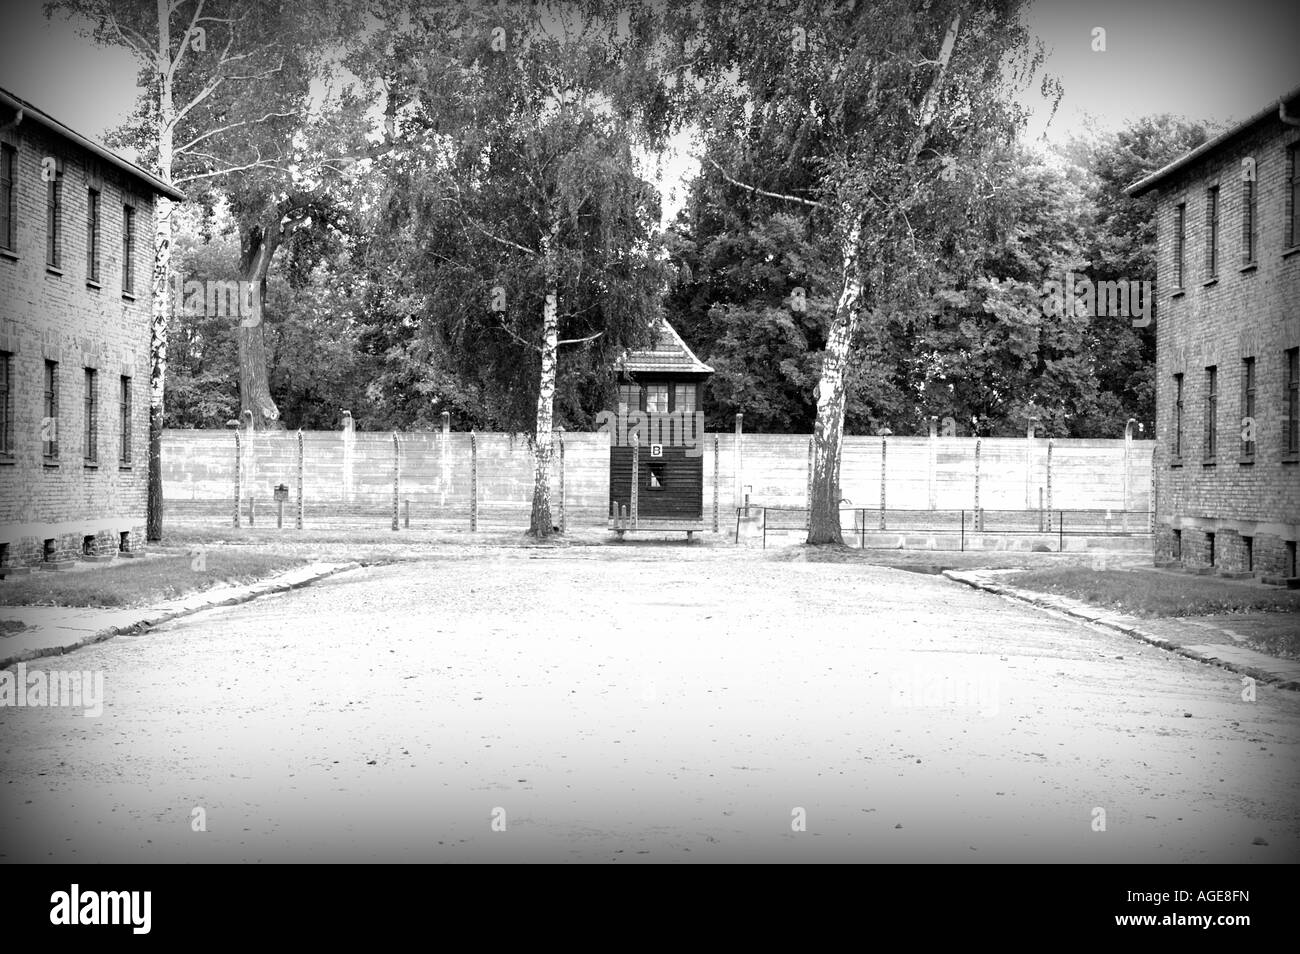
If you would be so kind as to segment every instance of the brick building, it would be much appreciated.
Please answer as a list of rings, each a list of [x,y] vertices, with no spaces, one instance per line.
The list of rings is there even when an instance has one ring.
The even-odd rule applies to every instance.
[[[1300,533],[1300,141],[1300,92],[1297,88],[1247,120],[1128,188],[1131,196],[1157,191],[1157,443],[1155,455],[1156,510],[1155,557],[1228,573],[1250,572],[1267,577],[1296,577],[1296,544]]]
[[[0,563],[13,567],[104,555],[143,547],[146,512],[151,293],[154,250],[154,200],[159,193],[181,201],[183,194],[5,90],[0,90]]]

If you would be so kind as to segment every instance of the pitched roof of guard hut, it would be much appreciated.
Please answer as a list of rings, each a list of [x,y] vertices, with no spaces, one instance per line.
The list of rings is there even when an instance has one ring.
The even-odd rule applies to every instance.
[[[714,369],[702,362],[698,358],[666,319],[660,316],[656,322],[654,341],[646,348],[628,351],[619,359],[618,366],[619,370],[630,373],[661,372],[711,374]]]

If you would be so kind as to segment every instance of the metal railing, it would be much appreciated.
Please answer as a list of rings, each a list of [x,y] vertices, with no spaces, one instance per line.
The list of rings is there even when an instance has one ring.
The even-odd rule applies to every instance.
[[[865,550],[867,532],[922,533],[954,533],[960,536],[960,549],[964,550],[966,534],[1025,534],[1056,535],[1060,546],[1066,536],[1125,536],[1146,535],[1151,532],[1151,511],[1097,509],[961,510],[840,508],[841,531],[846,530],[844,514],[853,514],[852,530]],[[805,507],[776,507],[752,504],[736,508],[735,542],[739,542],[741,519],[758,519],[764,549],[769,531],[807,530],[809,524],[809,510]]]

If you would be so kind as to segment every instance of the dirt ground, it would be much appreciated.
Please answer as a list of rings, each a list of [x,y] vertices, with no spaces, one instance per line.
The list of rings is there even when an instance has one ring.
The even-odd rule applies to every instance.
[[[1300,853],[1300,695],[1262,685],[1248,702],[1237,675],[921,572],[721,547],[640,545],[544,549],[435,547],[410,562],[365,568],[292,593],[199,615],[29,666],[104,673],[104,712],[96,719],[69,708],[0,708],[0,797],[5,861],[724,861],[949,861],[1296,862]]]

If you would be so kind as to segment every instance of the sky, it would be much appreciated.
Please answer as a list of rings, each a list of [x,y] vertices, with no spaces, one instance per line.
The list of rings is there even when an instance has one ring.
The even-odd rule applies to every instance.
[[[1140,116],[1166,112],[1192,119],[1229,123],[1248,117],[1300,84],[1300,1],[1280,0],[1036,0],[1025,17],[1030,33],[1044,44],[1046,56],[1042,71],[1060,78],[1066,93],[1054,118],[1037,88],[1020,97],[1033,114],[1027,134],[1060,142],[1092,125],[1100,131],[1115,129]],[[136,63],[122,50],[97,47],[64,18],[45,19],[42,0],[8,0],[0,28],[0,86],[22,97],[82,133],[98,139],[128,116],[136,98]],[[678,194],[669,198],[667,214],[681,202],[683,189],[675,188],[695,167],[684,142],[678,142],[679,154],[664,161],[661,188]]]

